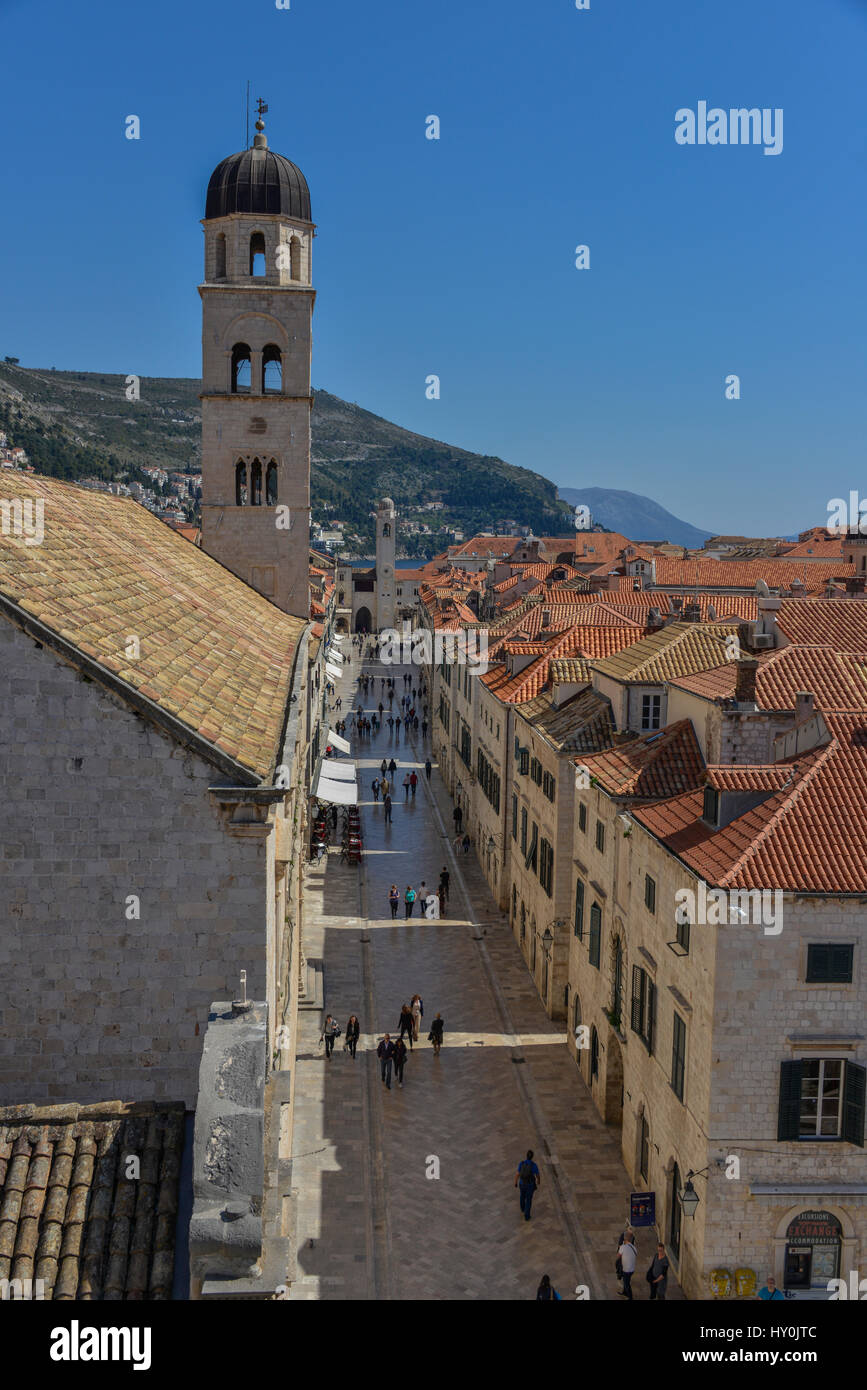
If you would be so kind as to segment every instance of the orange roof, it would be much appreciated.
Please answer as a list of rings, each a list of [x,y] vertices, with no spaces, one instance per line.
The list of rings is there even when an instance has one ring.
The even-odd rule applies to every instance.
[[[867,654],[867,599],[783,599],[777,618],[778,626],[791,642],[802,645],[830,645],[840,651]]]
[[[603,752],[587,756],[581,760],[590,773],[593,782],[614,796],[636,798],[668,798],[701,786],[705,779],[704,765],[700,748],[691,722],[685,719],[659,730],[620,744]]]
[[[829,647],[793,646],[758,655],[759,665],[756,675],[756,704],[763,710],[795,710],[798,692],[813,692],[817,706],[823,710],[867,710],[867,658],[838,652]],[[670,684],[711,701],[733,699],[737,677],[737,662],[727,662],[709,670],[671,680]]]
[[[754,588],[760,578],[773,588],[789,588],[795,579],[804,579],[808,589],[817,587],[822,590],[826,582],[832,578],[854,575],[854,567],[835,560],[810,561],[806,568],[789,560],[778,558],[743,561],[689,560],[662,557],[655,560],[656,585],[675,584],[682,586],[696,585],[704,589],[735,588],[745,589]]]

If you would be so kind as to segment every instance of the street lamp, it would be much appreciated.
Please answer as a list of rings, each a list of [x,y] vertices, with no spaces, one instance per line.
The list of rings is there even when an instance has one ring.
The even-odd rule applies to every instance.
[[[554,938],[549,927],[546,927],[545,931],[542,937],[542,945],[546,952],[549,953],[554,942]]]
[[[683,1211],[694,1219],[695,1212],[700,1200],[691,1180],[696,1176],[706,1176],[707,1168],[696,1174],[693,1170],[689,1170],[684,1188],[679,1194],[679,1198]]]

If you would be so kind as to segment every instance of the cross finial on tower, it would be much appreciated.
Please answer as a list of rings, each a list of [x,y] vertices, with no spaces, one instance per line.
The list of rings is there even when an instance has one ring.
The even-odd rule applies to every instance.
[[[261,97],[256,100],[256,109],[258,117],[255,123],[256,134],[254,138],[254,148],[259,149],[267,148],[267,137],[264,133],[265,127],[263,116],[268,110],[268,106]]]

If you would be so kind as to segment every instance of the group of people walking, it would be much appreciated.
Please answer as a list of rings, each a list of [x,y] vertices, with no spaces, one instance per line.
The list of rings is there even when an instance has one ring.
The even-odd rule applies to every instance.
[[[403,1087],[407,1057],[418,1041],[424,1012],[421,996],[415,993],[409,1004],[402,1005],[395,1039],[387,1031],[376,1047],[383,1085],[390,1091],[393,1072],[399,1088]],[[336,1041],[343,1033],[336,1016],[328,1012],[325,1018],[319,1042],[324,1045],[324,1054],[326,1061],[332,1058]],[[347,1022],[344,1038],[343,1053],[355,1059],[360,1035],[360,1024],[356,1015],[352,1014]],[[427,1036],[433,1047],[434,1055],[438,1057],[443,1043],[444,1023],[441,1013],[436,1014]]]
[[[425,881],[421,882],[418,891],[411,885],[407,885],[403,896],[405,911],[405,920],[412,918],[416,902],[419,902],[421,911],[428,920],[437,920],[444,914],[448,899],[450,879],[449,870],[444,866],[440,873],[439,884],[435,892],[429,889]],[[397,885],[393,883],[389,889],[388,897],[391,919],[396,919],[400,903],[401,895]]]
[[[628,1226],[620,1236],[615,1265],[615,1272],[622,1286],[618,1291],[620,1295],[631,1301],[633,1300],[632,1279],[637,1263],[637,1254],[634,1229]],[[663,1243],[659,1243],[655,1254],[647,1270],[645,1277],[649,1287],[649,1299],[659,1301],[665,1301],[669,1264]]]

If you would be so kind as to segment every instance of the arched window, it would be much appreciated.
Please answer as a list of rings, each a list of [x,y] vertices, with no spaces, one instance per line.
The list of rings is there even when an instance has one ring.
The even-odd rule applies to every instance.
[[[252,505],[260,506],[262,503],[262,465],[259,459],[257,458],[253,460],[251,467],[250,486],[250,501]]]
[[[577,1034],[577,1031],[581,1025],[581,1008],[580,997],[576,994],[574,998],[573,1009],[573,1029]]]
[[[612,953],[612,995],[611,1012],[615,1021],[615,1026],[619,1026],[623,999],[623,947],[621,938],[617,936],[613,942]]]
[[[247,504],[247,467],[245,461],[239,461],[236,465],[236,478],[235,482],[236,500],[236,506],[242,506]]]
[[[249,345],[242,343],[234,345],[232,352],[232,382],[231,389],[233,393],[249,393],[251,388],[251,357]]]
[[[382,530],[382,534],[383,538],[387,538],[391,536],[391,531],[390,524],[387,522],[383,524]]]
[[[282,393],[282,360],[280,348],[272,343],[263,348],[262,362],[263,382],[263,393]]]
[[[290,275],[292,280],[301,281],[301,244],[299,238],[292,236],[290,243]]]
[[[277,467],[276,462],[272,460],[267,466],[266,475],[266,505],[271,506],[276,505],[277,501]]]
[[[592,1083],[593,1078],[598,1078],[599,1056],[599,1043],[598,1034],[595,1025],[591,1026],[590,1045],[590,1078]]]
[[[675,1258],[679,1258],[681,1233],[682,1209],[680,1202],[681,1180],[679,1167],[675,1161],[672,1169],[669,1196],[669,1246]]]
[[[226,275],[226,239],[225,234],[221,232],[216,237],[215,249],[216,253],[215,270],[215,278],[220,279],[224,279]]]
[[[254,232],[250,240],[250,276],[264,277],[266,273],[266,263],[265,254],[266,250],[264,234],[260,232]]]

